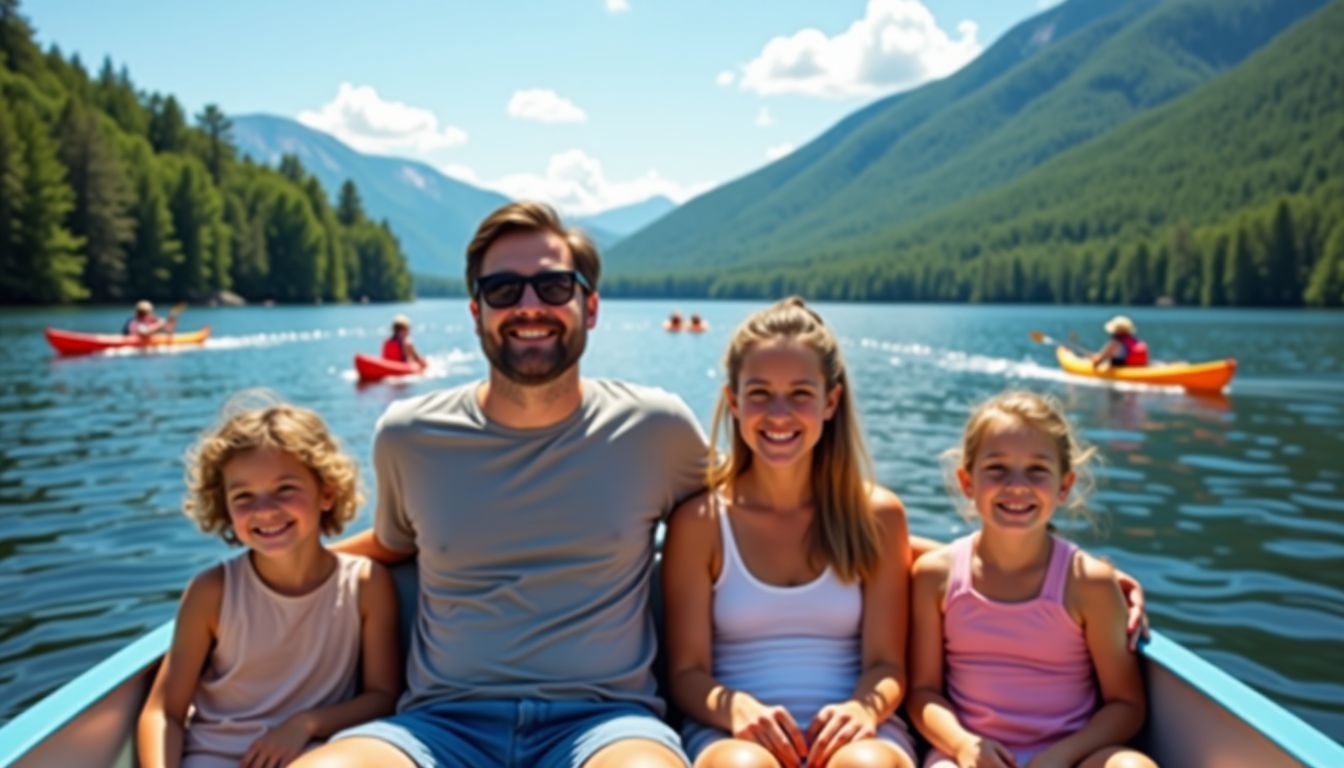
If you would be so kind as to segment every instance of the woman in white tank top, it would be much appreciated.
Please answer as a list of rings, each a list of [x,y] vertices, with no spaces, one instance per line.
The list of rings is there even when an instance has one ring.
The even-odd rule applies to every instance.
[[[725,358],[726,383],[713,419],[708,491],[681,504],[670,518],[663,568],[671,697],[687,717],[682,739],[697,768],[812,765],[911,768],[915,761],[908,731],[895,714],[905,693],[909,542],[903,507],[893,492],[874,485],[854,413],[838,342],[816,313],[795,296],[750,316],[735,332]],[[720,425],[732,446],[724,458],[715,452]]]

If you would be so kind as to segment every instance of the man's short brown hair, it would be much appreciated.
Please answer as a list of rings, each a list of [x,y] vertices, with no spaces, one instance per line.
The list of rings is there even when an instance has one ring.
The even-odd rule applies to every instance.
[[[597,248],[588,235],[578,228],[564,226],[555,210],[547,204],[533,201],[519,201],[507,204],[494,211],[482,221],[467,248],[466,282],[468,293],[474,297],[477,280],[480,276],[486,252],[500,237],[517,232],[551,232],[561,237],[570,249],[576,270],[585,278],[593,291],[597,290],[601,267]]]

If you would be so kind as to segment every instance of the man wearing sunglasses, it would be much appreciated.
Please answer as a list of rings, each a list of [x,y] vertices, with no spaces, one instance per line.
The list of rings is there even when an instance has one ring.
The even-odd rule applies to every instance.
[[[514,202],[487,216],[468,248],[467,277],[471,314],[490,370],[485,380],[392,404],[379,422],[373,450],[379,495],[372,529],[337,546],[390,562],[418,556],[419,610],[409,653],[406,690],[395,716],[346,731],[295,765],[545,766],[558,768],[687,765],[676,733],[658,718],[663,710],[650,669],[657,648],[648,607],[654,527],[676,503],[703,487],[705,437],[685,403],[668,392],[618,381],[580,378],[578,363],[598,315],[599,256],[586,235],[564,227],[549,206]]]

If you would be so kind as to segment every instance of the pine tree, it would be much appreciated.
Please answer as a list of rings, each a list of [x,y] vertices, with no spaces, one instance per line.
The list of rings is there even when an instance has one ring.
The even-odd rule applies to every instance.
[[[56,127],[60,143],[60,157],[67,169],[69,182],[74,192],[75,204],[67,220],[68,228],[84,241],[86,259],[82,283],[95,301],[121,300],[126,294],[126,244],[133,238],[135,222],[129,211],[133,198],[131,184],[120,158],[103,131],[99,116],[77,99],[69,98]]]
[[[264,226],[249,210],[242,198],[232,194],[227,197],[225,208],[225,219],[231,233],[232,247],[231,275],[234,289],[245,296],[258,297],[266,295],[266,286],[269,276],[269,265],[266,249]]]
[[[1183,222],[1173,228],[1170,246],[1170,261],[1166,277],[1165,292],[1174,302],[1184,305],[1192,305],[1200,303],[1199,287],[1200,271],[1202,266],[1199,254],[1192,240],[1188,225]]]
[[[362,202],[357,188],[352,180],[346,179],[339,190],[339,198],[337,208],[337,216],[340,223],[347,227],[354,226],[365,219],[365,213],[362,206]]]
[[[170,95],[165,98],[155,93],[150,99],[149,139],[156,152],[181,152],[187,150],[188,132],[185,116],[180,105],[174,96]]]
[[[1227,235],[1219,235],[1213,249],[1205,253],[1202,262],[1200,304],[1205,307],[1220,306],[1226,304],[1225,289],[1225,277],[1224,273],[1228,258],[1229,244]]]
[[[212,179],[217,186],[221,185],[225,176],[227,164],[232,160],[233,150],[230,134],[232,123],[214,103],[207,105],[197,117],[197,125],[205,135],[207,142],[205,162]]]
[[[41,54],[35,43],[33,29],[26,19],[19,13],[19,0],[0,0],[0,63],[19,74],[32,75],[37,73],[41,67]]]
[[[1295,238],[1292,216],[1286,200],[1280,200],[1276,207],[1271,224],[1266,256],[1267,267],[1266,282],[1267,303],[1278,306],[1301,305],[1304,286],[1299,277],[1300,267],[1299,251]]]
[[[217,261],[215,255],[215,238],[218,232],[217,225],[223,218],[218,194],[209,182],[208,174],[193,156],[180,164],[169,200],[169,207],[172,214],[174,233],[181,244],[183,259],[172,280],[174,294],[179,297],[197,299],[205,297],[219,282],[212,273]]]
[[[18,218],[19,228],[16,244],[20,292],[4,298],[20,301],[44,303],[61,303],[85,298],[88,294],[79,282],[85,260],[78,252],[83,243],[65,227],[64,222],[74,204],[74,194],[65,180],[65,170],[57,156],[57,147],[47,134],[47,129],[30,103],[18,102],[13,109],[16,131],[23,150],[24,179]]]
[[[324,270],[322,226],[313,214],[307,198],[301,190],[288,183],[277,183],[270,197],[265,215],[266,229],[266,249],[270,264],[269,285],[278,301],[313,302],[321,299]]]
[[[1232,306],[1255,303],[1261,294],[1261,283],[1255,273],[1255,268],[1251,252],[1250,235],[1246,224],[1243,220],[1237,228],[1234,241],[1226,256],[1223,280],[1223,290],[1225,302]]]
[[[1327,237],[1321,257],[1317,260],[1304,293],[1305,303],[1315,307],[1344,307],[1344,222],[1340,222],[1335,225],[1331,234]]]
[[[23,149],[10,105],[0,89],[0,296],[8,299],[22,296],[25,277],[21,271],[23,264],[20,251],[21,213],[24,206],[24,184],[27,174]]]
[[[125,67],[119,71],[115,70],[111,60],[108,56],[103,62],[93,88],[93,101],[101,109],[124,131],[137,136],[148,137],[149,115],[140,103]]]
[[[172,281],[183,260],[181,245],[174,235],[172,217],[166,192],[155,160],[142,140],[140,154],[133,155],[136,172],[136,201],[132,211],[136,222],[135,236],[127,251],[127,283],[129,295],[139,298],[176,300],[181,294],[174,294]]]

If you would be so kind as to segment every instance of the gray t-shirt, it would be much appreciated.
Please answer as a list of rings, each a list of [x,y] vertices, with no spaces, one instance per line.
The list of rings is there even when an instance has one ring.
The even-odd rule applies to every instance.
[[[374,524],[377,538],[392,549],[417,552],[420,595],[407,672],[408,689],[399,703],[399,711],[448,700],[477,699],[625,700],[642,703],[661,713],[650,668],[657,647],[648,605],[654,529],[676,503],[702,487],[706,440],[692,413],[678,397],[661,390],[610,380],[583,379],[582,405],[561,423],[541,429],[512,429],[487,420],[476,399],[478,382],[392,404],[378,423],[373,452],[379,492]]]

